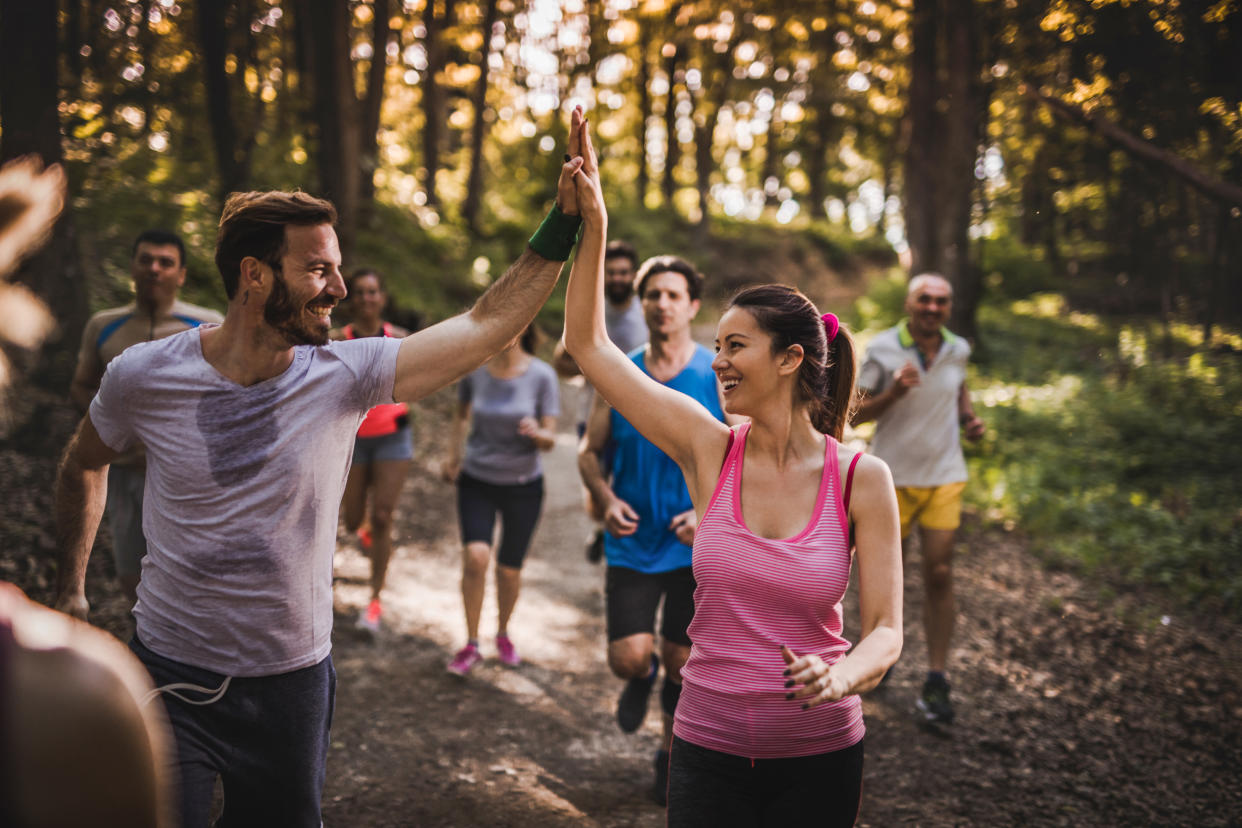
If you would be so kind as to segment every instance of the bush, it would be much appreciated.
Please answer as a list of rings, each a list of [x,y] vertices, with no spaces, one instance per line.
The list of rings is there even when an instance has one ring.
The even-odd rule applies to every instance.
[[[987,520],[1017,524],[1029,534],[1035,549],[1056,563],[1125,583],[1159,586],[1186,603],[1207,601],[1237,614],[1242,610],[1242,477],[1236,472],[1242,462],[1242,371],[1235,356],[1195,352],[1187,341],[1175,342],[1172,356],[1156,358],[1145,345],[1165,336],[1152,322],[1102,319],[1069,311],[1059,296],[1044,294],[1026,300],[985,306],[980,315],[980,336],[988,342],[988,358],[972,381],[976,406],[991,428],[980,448],[968,450],[972,476],[968,494]]]

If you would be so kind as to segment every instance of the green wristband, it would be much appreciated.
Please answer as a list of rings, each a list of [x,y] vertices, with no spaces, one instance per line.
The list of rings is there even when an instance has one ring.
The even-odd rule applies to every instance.
[[[550,211],[529,241],[530,248],[539,255],[551,261],[566,261],[572,251],[577,239],[577,234],[582,222],[581,216],[566,215],[555,203]]]

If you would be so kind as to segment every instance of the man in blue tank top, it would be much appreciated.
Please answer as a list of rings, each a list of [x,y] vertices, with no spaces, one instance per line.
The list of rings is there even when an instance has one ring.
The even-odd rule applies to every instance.
[[[656,758],[656,778],[652,794],[662,805],[666,796],[668,755],[672,720],[681,687],[680,670],[690,653],[690,640],[686,631],[693,614],[694,581],[691,569],[691,547],[697,520],[680,468],[597,396],[579,452],[579,470],[605,525],[606,593],[609,666],[617,677],[628,680],[617,707],[618,724],[624,732],[636,732],[645,718],[649,697],[657,678],[659,658],[655,653],[655,619],[662,598],[664,608],[660,632],[665,673],[661,696],[664,718],[664,740]],[[634,349],[629,355],[647,375],[696,399],[721,420],[725,419],[718,382],[711,366],[714,354],[691,338],[691,323],[699,309],[702,277],[687,261],[673,256],[657,256],[642,264],[635,281],[649,333],[649,344]],[[613,449],[611,469],[604,470],[599,456],[610,443]]]

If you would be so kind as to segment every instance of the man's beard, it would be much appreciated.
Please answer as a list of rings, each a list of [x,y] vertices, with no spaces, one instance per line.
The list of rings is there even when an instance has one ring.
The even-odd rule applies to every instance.
[[[611,304],[618,306],[629,300],[633,292],[633,288],[630,283],[612,282],[606,282],[604,288],[606,297]]]
[[[295,307],[282,277],[278,275],[274,278],[273,289],[264,307],[264,319],[272,327],[292,346],[303,345],[325,345],[329,341],[328,330],[311,326],[303,317],[304,307]]]

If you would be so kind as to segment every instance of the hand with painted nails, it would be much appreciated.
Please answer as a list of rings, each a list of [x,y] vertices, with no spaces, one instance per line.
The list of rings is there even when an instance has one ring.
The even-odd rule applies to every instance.
[[[576,189],[576,200],[584,223],[598,229],[603,228],[606,224],[607,216],[599,175],[598,161],[591,139],[587,121],[583,121],[579,126],[577,144],[581,151],[581,165],[574,178]]]
[[[801,700],[803,709],[809,709],[828,702],[836,701],[849,694],[850,690],[848,683],[844,678],[834,672],[833,667],[827,664],[817,655],[811,654],[799,657],[789,647],[782,645],[781,651],[787,667],[783,674],[786,678],[785,685],[787,690],[786,699],[793,701]]]

